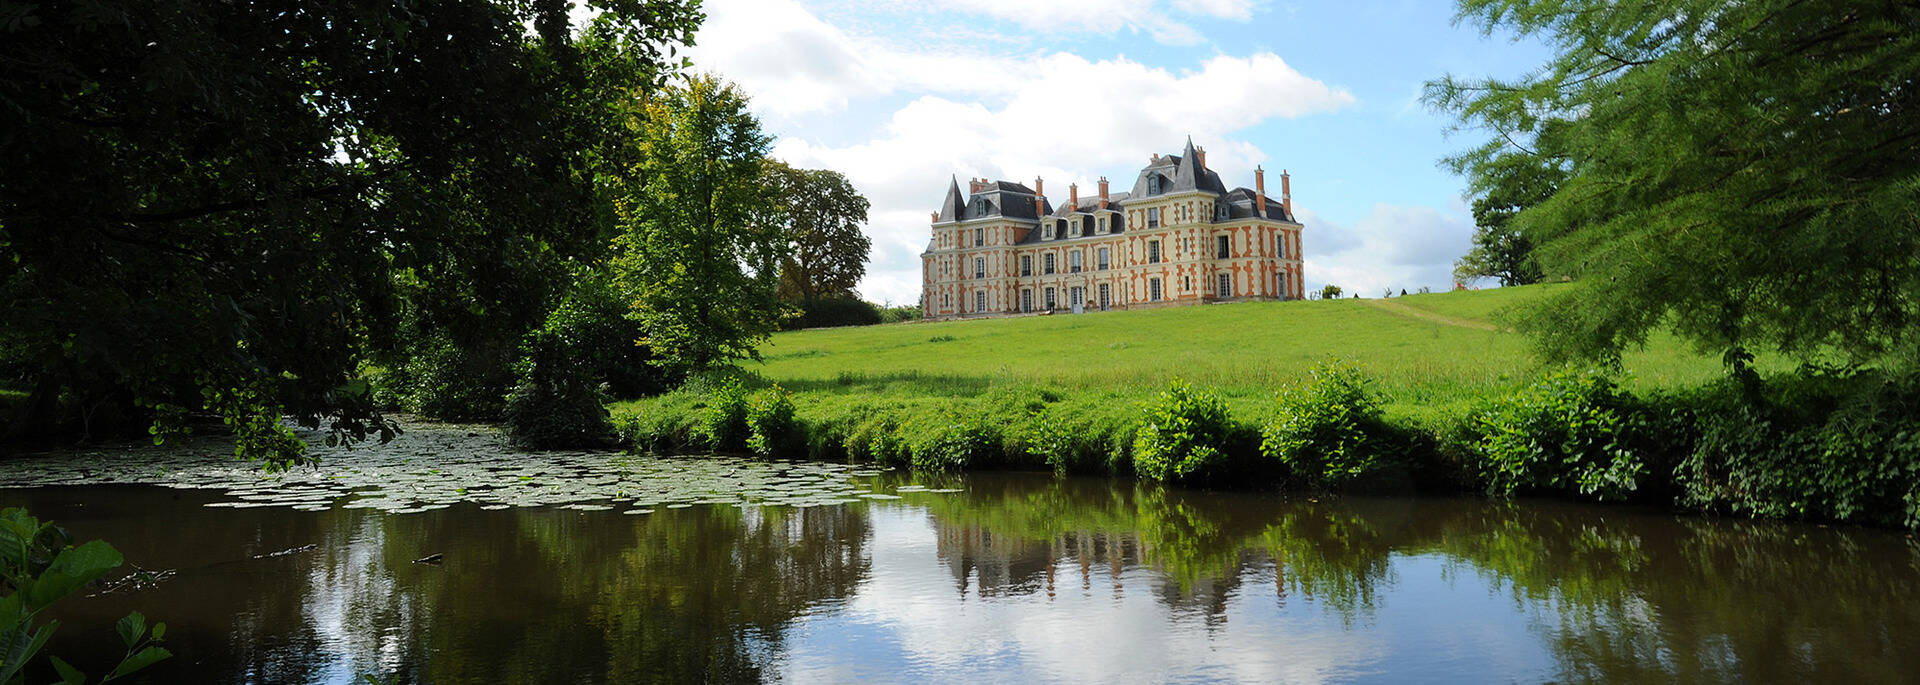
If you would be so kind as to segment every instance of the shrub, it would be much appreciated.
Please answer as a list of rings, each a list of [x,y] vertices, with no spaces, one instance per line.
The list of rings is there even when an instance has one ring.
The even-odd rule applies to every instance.
[[[924,421],[912,426],[912,432],[905,437],[906,448],[912,469],[923,471],[948,471],[975,467],[993,462],[998,435],[996,430],[977,418],[954,416],[944,420]]]
[[[504,413],[511,440],[520,446],[538,449],[552,449],[603,446],[614,430],[605,407],[607,397],[599,377],[594,348],[605,342],[581,334],[593,317],[584,315],[573,299],[551,313],[542,327],[528,334],[521,345],[520,359],[515,369],[518,380],[507,400]]]
[[[790,394],[776,385],[754,394],[745,418],[749,432],[747,443],[750,451],[763,456],[776,456],[792,454],[800,450],[805,441],[804,431],[795,417],[795,410]]]
[[[1308,383],[1281,391],[1276,397],[1277,411],[1262,428],[1261,454],[1284,465],[1296,480],[1317,487],[1336,487],[1369,476],[1394,463],[1394,451],[1376,399],[1367,391],[1365,378],[1357,366],[1348,362],[1328,362],[1313,368]]]
[[[436,336],[415,343],[399,371],[387,375],[388,382],[395,386],[376,391],[376,398],[388,400],[409,412],[430,418],[455,421],[491,421],[500,418],[504,410],[504,400],[515,383],[511,355],[498,353],[486,347],[464,348],[448,338]]]
[[[1648,468],[1645,450],[1634,444],[1648,432],[1645,418],[1635,409],[1631,396],[1619,390],[1611,380],[1597,371],[1559,371],[1514,394],[1482,403],[1468,416],[1469,450],[1477,462],[1480,475],[1490,494],[1505,496],[1524,491],[1555,491],[1611,499],[1625,498],[1637,489]]]
[[[1850,369],[1815,369],[1799,378],[1774,382],[1764,397],[1751,398],[1730,387],[1704,399],[1698,411],[1699,437],[1675,471],[1685,505],[1762,517],[1862,521],[1914,528],[1920,527],[1920,397],[1911,378],[1895,380],[1860,374]]]
[[[1135,472],[1141,477],[1164,482],[1194,483],[1217,479],[1227,471],[1228,454],[1223,450],[1233,429],[1224,403],[1210,393],[1194,390],[1184,381],[1175,379],[1168,388],[1143,406],[1143,415],[1133,442],[1133,463]]]
[[[750,433],[747,423],[748,404],[746,394],[738,379],[726,378],[712,383],[709,389],[704,408],[693,430],[693,438],[708,449],[719,451],[740,451],[746,448]]]
[[[821,298],[798,304],[798,315],[782,323],[783,330],[794,330],[811,328],[872,325],[882,323],[883,312],[874,304],[852,297]]]
[[[518,386],[508,398],[505,417],[510,438],[515,444],[532,449],[557,449],[605,446],[613,429],[605,404],[605,397],[598,387],[578,378],[569,382],[554,384],[527,381]]]
[[[1123,405],[1115,398],[1098,398],[1066,404],[1056,404],[1030,414],[1025,421],[1021,446],[1028,459],[1036,465],[1043,464],[1059,474],[1103,474],[1126,475],[1132,472],[1131,445],[1135,436],[1135,414],[1114,410]]]

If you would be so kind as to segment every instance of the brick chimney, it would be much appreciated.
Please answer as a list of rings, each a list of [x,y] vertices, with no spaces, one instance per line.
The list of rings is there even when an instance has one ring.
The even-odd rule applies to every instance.
[[[1284,168],[1281,179],[1282,183],[1281,190],[1282,194],[1281,203],[1283,208],[1289,219],[1293,216],[1290,192],[1290,177]]]
[[[973,194],[981,192],[987,184],[984,178],[970,178],[970,194]]]
[[[1200,168],[1206,168],[1206,152],[1204,147],[1196,147],[1196,162]]]
[[[1035,208],[1036,216],[1045,216],[1045,198],[1043,190],[1043,179],[1036,176],[1035,189]]]
[[[939,223],[939,212],[936,211],[931,213],[931,221],[935,223]]]
[[[1070,184],[1070,202],[1069,206],[1072,211],[1078,211],[1078,205],[1077,184]]]
[[[1103,176],[1099,178],[1099,208],[1106,209],[1109,203],[1109,184],[1107,178]]]
[[[1255,210],[1257,215],[1261,218],[1265,218],[1267,213],[1267,206],[1266,197],[1264,189],[1264,172],[1262,167],[1256,166],[1255,174],[1256,178],[1256,189]]]

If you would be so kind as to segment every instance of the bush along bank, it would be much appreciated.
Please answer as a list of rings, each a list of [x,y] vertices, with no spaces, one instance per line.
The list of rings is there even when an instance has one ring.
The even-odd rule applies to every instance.
[[[1811,368],[1763,382],[1727,380],[1686,392],[1636,396],[1603,372],[1564,369],[1508,394],[1487,397],[1462,415],[1427,425],[1389,419],[1380,411],[1381,400],[1357,365],[1335,362],[1315,367],[1306,383],[1280,390],[1258,415],[1236,417],[1214,393],[1177,380],[1145,401],[1102,392],[1071,397],[1049,388],[1012,386],[969,397],[795,394],[739,376],[697,380],[670,394],[619,408],[613,418],[618,434],[636,449],[664,453],[706,451],[866,462],[932,472],[971,469],[1049,469],[1059,473],[1122,476],[1189,486],[1349,492],[1478,491],[1497,497],[1534,495],[1649,504],[1752,517],[1851,522],[1920,529],[1920,385],[1913,376],[1854,369]]]

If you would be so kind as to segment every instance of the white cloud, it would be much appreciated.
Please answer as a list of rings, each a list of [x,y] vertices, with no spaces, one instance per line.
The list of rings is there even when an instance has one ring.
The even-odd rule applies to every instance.
[[[716,71],[746,89],[777,135],[782,122],[813,121],[879,104],[896,108],[868,134],[851,136],[853,142],[824,142],[821,136],[786,135],[776,143],[774,155],[798,166],[840,170],[872,201],[868,233],[875,243],[867,277],[859,289],[868,299],[915,302],[920,294],[919,253],[926,247],[929,212],[938,206],[951,177],[981,176],[1027,182],[1044,176],[1049,197],[1064,198],[1070,182],[1093,194],[1097,177],[1107,174],[1116,190],[1130,188],[1134,175],[1152,153],[1176,153],[1188,135],[1208,151],[1208,161],[1231,185],[1252,185],[1252,166],[1267,161],[1262,150],[1230,136],[1265,121],[1334,111],[1356,102],[1350,92],[1301,74],[1277,54],[1216,55],[1185,71],[1151,66],[1123,57],[1095,60],[1064,52],[1025,55],[971,54],[942,49],[904,47],[846,33],[791,0],[713,4],[693,55],[697,67]],[[1152,2],[1121,2],[1102,14],[1105,2],[1047,1],[1023,4],[1035,17],[1120,15],[1123,25],[1132,9],[1153,10]],[[1233,15],[1245,2],[1185,2],[1198,12]],[[849,131],[829,127],[829,132],[844,141]]]
[[[1322,219],[1306,208],[1298,208],[1298,213],[1305,226],[1302,237],[1307,288],[1316,291],[1329,282],[1341,286],[1346,293],[1357,293],[1364,297],[1379,297],[1385,289],[1416,291],[1422,285],[1442,291],[1452,286],[1452,261],[1469,249],[1473,227],[1469,217],[1432,208],[1377,204],[1350,226]]]
[[[1173,4],[1175,8],[1190,13],[1244,22],[1252,20],[1254,2],[1250,0],[1175,0]]]

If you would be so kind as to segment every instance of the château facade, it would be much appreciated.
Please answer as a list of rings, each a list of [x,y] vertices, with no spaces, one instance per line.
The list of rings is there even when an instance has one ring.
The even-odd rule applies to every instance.
[[[1297,299],[1304,295],[1299,224],[1292,211],[1289,178],[1283,170],[1278,202],[1266,197],[1263,170],[1256,167],[1254,188],[1227,189],[1205,162],[1205,151],[1189,142],[1180,156],[1154,155],[1129,191],[1111,192],[1103,176],[1096,194],[1082,198],[1076,186],[1070,186],[1067,201],[1056,208],[1045,195],[1040,178],[1032,189],[1015,182],[972,179],[964,196],[955,179],[932,221],[932,237],[923,257],[923,313],[930,319],[1051,311],[1072,312],[1163,307],[1227,301]]]

